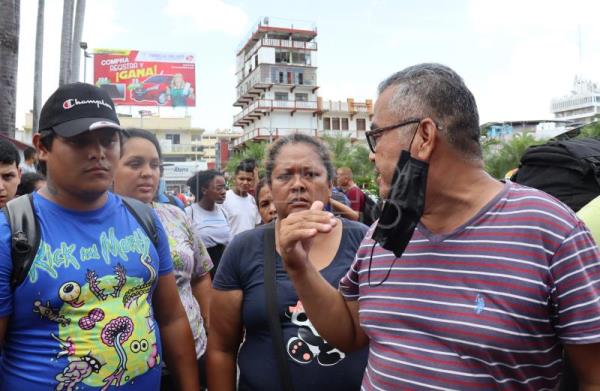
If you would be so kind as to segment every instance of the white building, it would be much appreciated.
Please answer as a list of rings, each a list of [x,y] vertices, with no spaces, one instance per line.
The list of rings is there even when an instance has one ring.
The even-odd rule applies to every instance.
[[[309,23],[272,20],[265,18],[252,29],[248,38],[243,41],[237,53],[237,96],[234,106],[240,107],[240,112],[234,116],[233,125],[242,128],[243,135],[234,141],[234,146],[239,148],[249,141],[265,140],[271,141],[280,136],[296,133],[302,133],[314,136],[338,134],[364,140],[364,130],[369,129],[372,112],[372,102],[368,100],[364,102],[356,102],[352,99],[334,102],[324,100],[317,96],[318,87],[316,54],[318,48],[316,40],[317,31],[315,26]]]
[[[592,122],[595,116],[600,114],[600,90],[597,84],[579,77],[575,77],[573,89],[570,94],[562,97],[553,99],[551,105],[551,110],[557,119],[566,120],[572,120],[576,122],[584,124]]]

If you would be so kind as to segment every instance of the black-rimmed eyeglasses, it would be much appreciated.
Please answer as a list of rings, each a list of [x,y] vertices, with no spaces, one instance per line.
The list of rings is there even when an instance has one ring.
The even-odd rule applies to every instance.
[[[388,126],[373,129],[365,132],[365,136],[370,149],[374,154],[377,143],[377,140],[382,133],[397,128],[411,124],[420,123],[423,119],[414,118],[408,119],[400,123]]]

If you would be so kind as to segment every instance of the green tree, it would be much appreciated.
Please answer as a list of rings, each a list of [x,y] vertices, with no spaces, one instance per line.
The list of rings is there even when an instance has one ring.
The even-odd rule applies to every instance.
[[[234,153],[229,159],[225,168],[225,171],[229,173],[232,178],[236,168],[242,160],[247,159],[255,159],[259,168],[259,175],[263,176],[264,172],[264,165],[263,165],[266,155],[267,146],[267,142],[254,142],[250,141],[243,150]]]
[[[598,121],[596,121],[584,126],[581,130],[580,135],[579,133],[578,137],[583,137],[600,138],[600,121],[596,120]]]
[[[500,179],[504,178],[505,174],[510,170],[518,167],[521,157],[528,147],[537,144],[543,144],[545,140],[537,140],[530,134],[516,134],[511,139],[506,142],[501,143],[496,141],[490,141],[483,144],[485,168],[488,173],[494,177]]]
[[[352,144],[349,138],[339,136],[337,137],[324,137],[323,140],[328,147],[332,156],[332,163],[335,168],[344,167],[348,167],[352,170],[355,183],[360,186],[365,186],[371,192],[377,193],[378,191],[375,181],[375,175],[373,163],[369,159],[369,152],[368,148],[361,144],[356,143]]]

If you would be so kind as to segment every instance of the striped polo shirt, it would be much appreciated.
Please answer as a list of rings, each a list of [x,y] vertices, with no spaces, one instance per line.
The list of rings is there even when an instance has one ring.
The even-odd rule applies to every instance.
[[[362,243],[352,267],[340,284],[340,290],[347,300],[359,300],[359,316],[361,325],[370,340],[369,360],[363,380],[364,390],[418,389],[445,390],[551,390],[559,383],[562,365],[562,344],[587,344],[600,342],[600,253],[584,224],[564,205],[546,193],[508,182],[502,191],[468,222],[450,234],[436,235],[420,224],[401,258],[396,259],[392,253],[383,249],[370,238],[373,227]]]

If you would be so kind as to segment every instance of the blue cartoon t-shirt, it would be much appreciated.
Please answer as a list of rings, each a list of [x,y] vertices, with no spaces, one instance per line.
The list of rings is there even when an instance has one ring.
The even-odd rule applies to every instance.
[[[13,291],[10,285],[11,269],[10,229],[3,214],[0,212],[0,317],[10,317],[0,369],[0,390],[104,390],[110,387],[125,390],[139,389],[150,390],[158,389],[160,382],[161,347],[158,326],[154,318],[151,298],[159,277],[173,270],[166,234],[157,217],[155,221],[159,236],[159,245],[157,249],[119,198],[110,193],[104,206],[94,211],[78,212],[63,208],[35,193],[34,206],[41,232],[40,246],[28,275],[24,282]]]

